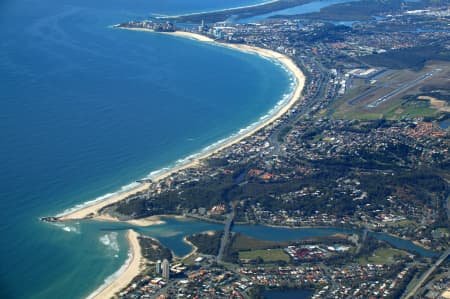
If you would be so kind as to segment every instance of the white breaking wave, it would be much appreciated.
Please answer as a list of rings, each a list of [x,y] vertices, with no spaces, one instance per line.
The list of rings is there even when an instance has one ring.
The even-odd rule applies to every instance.
[[[283,69],[289,76],[289,91],[283,94],[280,101],[264,115],[261,116],[256,122],[252,123],[246,127],[241,129],[237,132],[210,145],[204,148],[198,152],[181,159],[179,159],[174,163],[168,166],[155,171],[150,172],[146,179],[151,179],[163,173],[170,172],[174,168],[179,167],[188,163],[194,160],[198,157],[215,149],[230,141],[243,135],[257,127],[262,123],[268,119],[269,119],[284,107],[291,99],[294,95],[295,89],[297,88],[298,82],[296,78],[292,72],[283,64],[274,58],[270,58],[263,55],[257,53],[244,51],[249,54],[257,55],[264,59],[269,60]],[[220,45],[218,46],[227,47],[224,45]]]
[[[99,240],[100,242],[111,250],[119,252],[120,250],[119,244],[118,241],[118,233],[116,232],[111,232],[100,237]]]
[[[70,225],[62,223],[53,223],[53,225],[62,229],[63,231],[71,233],[75,233],[79,234],[80,232],[79,223],[76,223],[72,225]]]
[[[115,272],[111,275],[109,276],[105,279],[103,284],[87,297],[85,298],[88,299],[92,299],[102,291],[109,285],[119,277],[128,267],[132,260],[133,255],[132,254],[131,250],[129,250],[128,253],[128,257],[122,266]]]
[[[118,191],[112,193],[108,193],[106,194],[89,201],[84,202],[76,205],[71,208],[65,210],[61,213],[56,216],[60,217],[73,212],[81,209],[95,204],[117,195],[128,191],[138,186],[141,183],[135,182],[131,183],[121,187]]]
[[[225,138],[221,139],[214,143],[202,149],[198,152],[178,160],[166,167],[150,172],[147,176],[141,179],[151,179],[165,173],[169,172],[174,168],[182,166],[211,151],[218,148],[224,144],[249,132],[274,115],[286,105],[294,95],[295,90],[298,84],[297,80],[293,73],[281,62],[274,58],[270,58],[255,52],[242,50],[242,52],[252,55],[256,55],[262,58],[270,61],[283,69],[289,76],[289,92],[283,94],[280,101],[264,115],[263,115],[255,122]],[[73,212],[105,200],[112,197],[128,191],[142,184],[138,182],[133,182],[122,187],[118,191],[104,195],[77,205],[69,209],[64,210],[64,211],[56,216],[59,217]],[[225,45],[216,44],[215,46],[225,47],[230,48]]]

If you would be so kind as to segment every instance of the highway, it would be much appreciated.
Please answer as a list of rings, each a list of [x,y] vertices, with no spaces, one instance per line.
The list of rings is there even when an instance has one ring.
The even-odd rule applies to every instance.
[[[446,260],[450,253],[450,248],[448,248],[434,264],[421,276],[419,280],[411,290],[402,297],[404,299],[408,299],[412,297],[413,297],[423,284],[435,270],[439,267],[442,262]]]
[[[226,246],[230,239],[230,235],[231,227],[232,226],[235,214],[234,205],[230,214],[228,214],[227,218],[225,221],[224,229],[224,233],[222,237],[220,246],[219,251],[217,256],[217,260],[218,262],[222,262],[223,258],[223,256]]]

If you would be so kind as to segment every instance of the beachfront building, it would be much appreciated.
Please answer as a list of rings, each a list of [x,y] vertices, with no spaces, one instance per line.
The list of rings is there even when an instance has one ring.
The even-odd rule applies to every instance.
[[[161,274],[162,270],[162,265],[161,260],[158,260],[155,265],[155,270],[156,274]]]
[[[169,280],[170,274],[170,264],[168,260],[166,259],[164,259],[162,263],[162,276],[165,280]]]

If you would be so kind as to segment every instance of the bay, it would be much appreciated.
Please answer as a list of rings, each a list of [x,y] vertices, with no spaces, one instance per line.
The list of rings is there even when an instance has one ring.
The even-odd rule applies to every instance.
[[[57,226],[39,222],[39,217],[58,213],[75,205],[117,190],[152,171],[168,165],[236,132],[258,119],[273,107],[289,89],[290,77],[280,66],[256,56],[173,37],[110,29],[111,25],[155,13],[174,14],[217,9],[258,3],[244,0],[223,1],[192,0],[147,1],[27,0],[7,1],[0,2],[0,73],[1,77],[0,110],[0,183],[0,208],[2,244],[0,251],[0,298],[80,298],[88,295],[121,266],[127,257],[127,247],[122,230],[106,230],[111,225],[104,223],[70,223]]]

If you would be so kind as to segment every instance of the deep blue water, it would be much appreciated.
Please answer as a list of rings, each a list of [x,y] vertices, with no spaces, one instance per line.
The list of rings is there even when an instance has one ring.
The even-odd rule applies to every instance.
[[[161,168],[243,128],[268,112],[289,89],[289,76],[282,68],[259,57],[184,39],[153,34],[109,29],[110,25],[155,13],[173,14],[217,9],[256,3],[256,0],[168,0],[163,1],[87,0],[5,0],[0,3],[0,70],[1,80],[0,105],[0,183],[0,208],[2,243],[0,251],[0,298],[80,298],[90,293],[122,265],[126,258],[127,248],[122,231],[115,232],[102,230],[110,225],[105,223],[74,223],[58,226],[40,223],[38,217],[58,213],[75,205],[116,190],[154,170]]]

